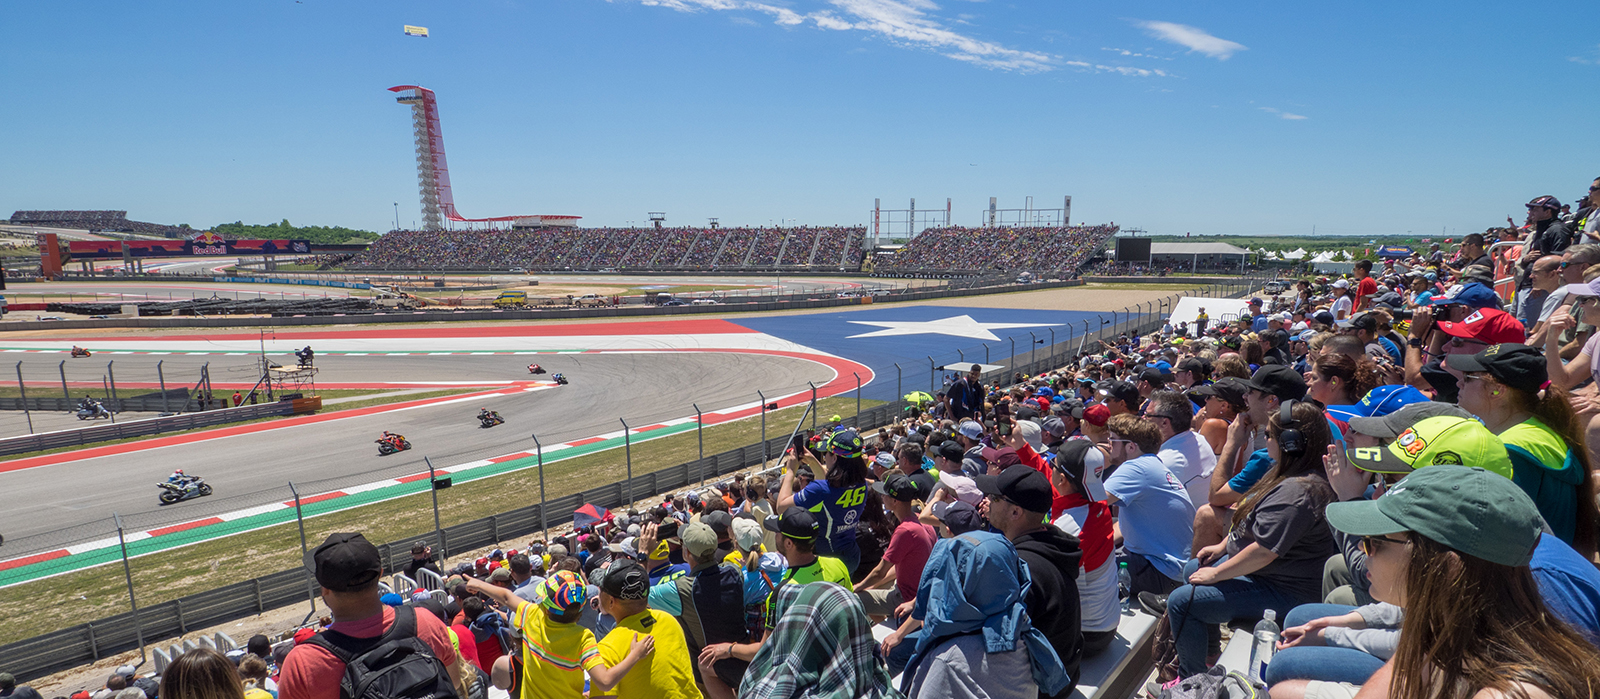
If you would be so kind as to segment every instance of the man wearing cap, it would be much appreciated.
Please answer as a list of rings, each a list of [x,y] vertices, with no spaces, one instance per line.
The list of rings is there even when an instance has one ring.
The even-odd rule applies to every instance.
[[[1522,325],[1510,314],[1496,309],[1482,308],[1473,311],[1457,321],[1433,321],[1433,315],[1427,307],[1415,311],[1409,332],[1405,374],[1408,384],[1433,393],[1437,400],[1453,403],[1458,400],[1459,384],[1456,378],[1442,367],[1441,360],[1445,355],[1475,354],[1493,344],[1522,343],[1526,336]]]
[[[1248,311],[1250,315],[1248,322],[1250,331],[1258,332],[1266,329],[1267,325],[1267,319],[1263,311],[1263,300],[1259,298],[1252,298],[1248,303]]]
[[[1120,618],[1114,524],[1109,507],[1102,497],[1096,500],[1090,493],[1085,479],[1104,464],[1104,455],[1098,447],[1084,440],[1075,440],[1065,445],[1051,464],[1049,479],[1054,492],[1066,493],[1066,507],[1052,524],[1077,539],[1082,553],[1076,584],[1078,588],[1085,657],[1092,657],[1107,648],[1115,638]]]
[[[8,672],[0,672],[0,698],[9,699],[42,699],[41,695],[30,686],[17,684],[14,676]]]
[[[638,638],[649,637],[654,640],[654,652],[640,662],[635,670],[627,672],[614,687],[591,686],[592,696],[614,691],[617,697],[659,697],[665,699],[700,699],[701,693],[696,685],[693,658],[689,653],[685,631],[671,616],[648,606],[649,577],[644,568],[631,559],[617,559],[601,571],[598,587],[600,611],[616,620],[616,625],[599,643],[601,659],[609,666],[621,666]]]
[[[689,572],[689,566],[685,563],[673,563],[673,548],[678,548],[678,558],[682,557],[679,530],[681,523],[674,519],[669,518],[658,524],[647,524],[641,528],[641,536],[635,540],[636,547],[641,546],[647,528],[652,535],[654,545],[641,551],[646,557],[646,565],[652,586],[664,581],[673,580]]]
[[[1393,359],[1378,340],[1378,329],[1379,325],[1377,316],[1369,312],[1364,312],[1337,323],[1341,332],[1354,336],[1362,342],[1364,353],[1375,362],[1382,361],[1389,361]]]
[[[682,550],[690,573],[654,584],[648,594],[649,606],[675,617],[685,631],[690,657],[698,657],[706,647],[743,642],[748,634],[744,618],[746,604],[744,578],[740,570],[722,562],[717,553],[717,535],[708,525],[698,522],[681,528]],[[737,689],[753,654],[742,659],[723,656],[711,664],[713,673],[704,673],[697,662],[694,669],[695,679],[714,692]],[[651,551],[657,544],[657,527],[646,525],[637,540],[642,549]]]
[[[437,574],[442,574],[435,560],[432,549],[424,541],[418,540],[413,543],[411,549],[412,560],[408,562],[404,570],[405,574],[413,580],[418,580],[418,570],[427,569]]]
[[[1141,404],[1152,392],[1164,389],[1169,375],[1163,373],[1157,368],[1147,366],[1136,375],[1137,379],[1136,387],[1138,391]]]
[[[1031,584],[1024,601],[1030,618],[1049,640],[1071,680],[1065,689],[1053,696],[1062,697],[1071,695],[1080,675],[1080,665],[1083,654],[1083,638],[1077,581],[1082,555],[1078,540],[1061,529],[1046,524],[1053,497],[1052,488],[1046,475],[1026,466],[1009,467],[998,475],[984,475],[975,479],[985,496],[986,514],[991,524],[1016,546],[1018,556],[1028,564]]]
[[[1111,416],[1127,414],[1136,414],[1143,400],[1140,389],[1132,384],[1118,381],[1098,390],[1098,394],[1102,397],[1102,404],[1108,408]]]
[[[321,643],[332,643],[345,648],[366,648],[376,638],[410,629],[414,637],[422,641],[448,673],[447,682],[452,687],[460,685],[457,657],[446,626],[431,613],[418,614],[410,607],[393,608],[381,603],[378,584],[383,570],[380,552],[359,533],[335,533],[305,555],[305,562],[321,588],[321,596],[334,621],[325,631],[296,646],[285,659],[278,681],[280,699],[340,699],[340,686],[347,666]]]
[[[1176,391],[1161,391],[1152,394],[1143,417],[1157,427],[1163,440],[1157,455],[1185,487],[1192,502],[1207,502],[1211,477],[1217,464],[1217,457],[1209,445],[1192,429],[1193,415],[1192,403],[1182,394]]]
[[[981,382],[981,368],[975,363],[969,373],[950,385],[946,391],[946,401],[949,417],[958,421],[971,418],[976,414],[981,414],[985,394]]]
[[[969,475],[974,475],[986,472],[988,468],[988,464],[983,455],[984,446],[981,440],[984,434],[984,426],[976,420],[969,419],[961,422],[958,426],[954,439],[963,448],[963,456],[961,460],[962,471]]]
[[[883,618],[892,616],[896,608],[906,601],[915,599],[922,572],[938,536],[931,526],[918,521],[916,508],[911,503],[919,497],[917,486],[906,476],[892,473],[887,479],[873,484],[872,489],[883,496],[886,509],[893,514],[898,522],[880,562],[854,589],[870,617]]]
[[[1196,319],[1197,335],[1204,335],[1207,329],[1210,319],[1209,315],[1204,307],[1200,307]]]
[[[1128,564],[1134,596],[1143,591],[1164,594],[1179,586],[1182,567],[1189,559],[1195,510],[1183,485],[1158,457],[1161,434],[1154,424],[1131,415],[1119,415],[1109,420],[1110,450],[1107,463],[1109,474],[1104,483],[1108,504],[1119,508],[1118,535],[1123,542],[1123,561]]]

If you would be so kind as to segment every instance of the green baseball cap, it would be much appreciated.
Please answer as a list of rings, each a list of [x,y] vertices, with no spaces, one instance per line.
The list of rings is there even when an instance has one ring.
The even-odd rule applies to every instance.
[[[1402,532],[1413,532],[1465,554],[1497,564],[1516,567],[1528,565],[1543,528],[1543,520],[1533,501],[1511,480],[1484,468],[1446,465],[1418,470],[1389,488],[1377,500],[1330,503],[1326,509],[1326,518],[1335,529],[1354,536],[1378,536]]]
[[[1512,476],[1512,465],[1503,442],[1479,422],[1472,419],[1448,415],[1422,419],[1401,433],[1389,445],[1378,447],[1355,447],[1347,450],[1347,457],[1352,465],[1368,472],[1407,474],[1426,466],[1445,465],[1469,465],[1483,468],[1510,480]]]

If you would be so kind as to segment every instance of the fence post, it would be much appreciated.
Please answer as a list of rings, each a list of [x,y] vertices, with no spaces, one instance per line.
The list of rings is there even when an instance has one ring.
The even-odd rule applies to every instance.
[[[118,532],[119,544],[132,613],[135,631],[140,653],[140,664],[142,665],[145,659],[145,645],[141,620],[135,596],[134,586],[131,576],[131,567],[126,547],[125,532],[120,515],[114,512],[113,516]]]
[[[303,557],[308,549],[305,533],[303,513],[300,496],[294,483],[290,480],[289,485],[295,504],[297,524],[299,529],[299,535]],[[315,583],[310,570],[306,570],[306,577],[308,588],[308,600],[310,604],[310,611],[305,620],[309,620],[316,612],[316,598],[318,594],[318,587]]]
[[[67,381],[65,376],[64,367],[66,360],[62,360],[58,366],[59,372],[60,372],[61,384],[63,391],[63,395],[68,404],[68,410],[71,410],[70,392],[68,388]]]
[[[811,393],[810,406],[811,418],[812,422],[811,429],[815,433],[817,418],[817,388],[814,383],[807,381]]]
[[[769,447],[767,439],[766,422],[767,403],[761,390],[757,390],[759,402],[761,439],[763,459],[763,468],[769,460]]]
[[[897,372],[896,394],[894,399],[897,401],[903,399],[902,370],[901,366],[897,363],[894,364]]]
[[[16,366],[16,370],[22,407],[28,424],[29,434],[33,433],[33,427],[31,419],[31,413],[28,406],[26,392],[21,370],[22,361],[19,361]]]
[[[704,485],[705,466],[704,461],[703,436],[703,412],[699,409],[697,404],[691,404],[697,414],[696,423],[696,429],[698,453],[697,466],[700,477],[699,481],[702,486]],[[763,407],[763,417],[764,415],[764,405]]]
[[[1050,368],[1053,369],[1059,366],[1056,359],[1057,353],[1057,347],[1053,328],[1049,328],[1048,331],[1050,334],[1050,353],[1049,358]]]
[[[1009,338],[1011,348],[1011,352],[1008,362],[1014,373],[1015,371],[1017,353],[1015,347],[1015,337],[1013,336]]]
[[[429,457],[425,456],[425,462],[429,470],[429,480],[433,511],[436,527],[436,538],[439,548],[440,561],[443,561],[448,555],[445,542],[443,538],[441,522],[438,504],[438,484],[435,470]]]
[[[958,357],[958,362],[965,362],[964,356],[964,352],[959,348],[957,349]]]
[[[1036,361],[1036,357],[1035,348],[1039,341],[1033,331],[1029,331],[1030,340],[1029,368],[1030,367],[1029,375],[1036,373],[1036,368],[1034,365]]]
[[[936,373],[937,371],[933,358],[929,355],[927,358],[930,364],[930,384],[929,393],[932,394],[937,391],[936,385],[937,377]]]
[[[162,393],[162,397],[163,413],[170,413],[169,400],[165,387],[164,376],[162,365],[164,360],[157,362],[157,367],[159,386]]]
[[[536,456],[538,465],[540,492],[540,508],[541,540],[548,542],[546,495],[543,469],[542,450],[542,445],[534,433],[531,437],[535,443],[536,447]]]
[[[853,372],[856,382],[856,411],[855,420],[859,429],[861,409],[862,389],[862,383],[858,372]]]
[[[990,350],[989,346],[985,343],[981,343],[982,348],[983,347],[985,355],[985,364],[991,363]]]
[[[110,389],[110,396],[113,401],[118,400],[116,392],[114,369],[114,360],[108,360],[108,373]]]
[[[631,459],[631,439],[630,430],[625,420],[619,418],[619,422],[624,426],[625,454],[627,470],[627,478],[623,485],[623,499],[625,504],[632,502],[631,493],[632,468]]]

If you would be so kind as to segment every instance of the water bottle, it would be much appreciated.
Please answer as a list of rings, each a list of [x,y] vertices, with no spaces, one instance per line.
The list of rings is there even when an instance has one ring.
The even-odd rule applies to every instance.
[[[1131,596],[1131,589],[1132,581],[1127,562],[1119,562],[1118,567],[1119,595],[1119,599],[1129,599]]]
[[[1275,646],[1279,639],[1281,629],[1275,621],[1277,613],[1273,610],[1269,609],[1264,611],[1263,618],[1254,628],[1254,644],[1251,652],[1249,668],[1249,679],[1253,682],[1265,684],[1264,678],[1266,666],[1275,652]]]

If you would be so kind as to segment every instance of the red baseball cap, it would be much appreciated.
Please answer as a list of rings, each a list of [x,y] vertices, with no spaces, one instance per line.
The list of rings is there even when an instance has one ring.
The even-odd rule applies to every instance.
[[[1089,407],[1083,411],[1083,419],[1093,425],[1099,427],[1104,427],[1107,423],[1110,417],[1110,412],[1108,407],[1103,404],[1098,404]]]
[[[1483,342],[1490,345],[1506,343],[1523,343],[1527,337],[1522,325],[1514,316],[1504,311],[1484,308],[1475,311],[1460,322],[1441,321],[1436,324],[1441,331],[1451,336]]]

